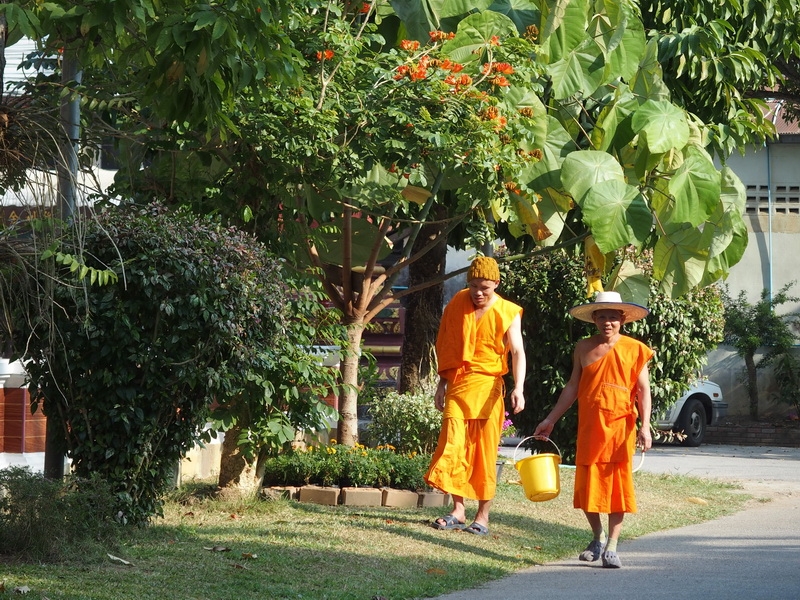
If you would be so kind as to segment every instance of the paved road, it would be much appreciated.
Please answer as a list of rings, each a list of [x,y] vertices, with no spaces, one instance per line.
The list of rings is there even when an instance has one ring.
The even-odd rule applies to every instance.
[[[572,600],[594,598],[665,600],[800,600],[800,449],[732,446],[703,446],[694,449],[659,445],[646,454],[642,467],[643,471],[680,474],[738,482],[763,502],[754,502],[744,511],[701,524],[648,535],[620,543],[619,552],[624,564],[621,570],[607,569],[572,559],[532,567],[482,587],[441,596],[436,600]]]

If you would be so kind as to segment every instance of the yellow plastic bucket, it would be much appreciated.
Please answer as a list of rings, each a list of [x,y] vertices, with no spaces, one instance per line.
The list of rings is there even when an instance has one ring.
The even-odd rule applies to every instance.
[[[560,492],[560,483],[559,466],[561,462],[561,456],[560,451],[554,442],[548,438],[540,438],[553,444],[559,454],[545,453],[538,453],[514,462],[514,466],[518,470],[523,488],[526,496],[530,501],[539,502],[550,500],[558,496]],[[529,436],[520,441],[514,453],[514,459],[516,459],[516,453],[522,443],[534,436]]]

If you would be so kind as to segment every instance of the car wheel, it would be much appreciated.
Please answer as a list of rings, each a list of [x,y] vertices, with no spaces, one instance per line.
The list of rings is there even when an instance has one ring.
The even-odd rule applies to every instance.
[[[692,447],[698,446],[702,443],[706,433],[707,422],[705,409],[701,401],[696,398],[691,398],[686,401],[674,431],[683,433],[686,437],[681,443],[682,445]]]

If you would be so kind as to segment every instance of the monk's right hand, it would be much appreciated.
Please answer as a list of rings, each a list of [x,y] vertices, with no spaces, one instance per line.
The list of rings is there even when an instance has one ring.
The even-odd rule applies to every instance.
[[[549,420],[550,419],[545,419],[538,424],[533,434],[533,437],[549,438],[552,431],[554,427],[554,423]]]

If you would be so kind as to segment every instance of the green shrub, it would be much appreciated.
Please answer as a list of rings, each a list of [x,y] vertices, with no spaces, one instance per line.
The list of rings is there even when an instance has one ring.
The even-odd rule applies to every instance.
[[[360,444],[353,447],[337,444],[294,450],[266,460],[264,484],[300,486],[310,484],[346,487],[381,487],[388,486],[415,491],[425,489],[426,485],[423,478],[431,458],[425,454],[396,452],[390,447],[369,448]]]
[[[32,390],[38,390],[33,403],[43,403],[44,413],[66,433],[65,448],[78,475],[98,473],[113,484],[125,521],[141,524],[160,512],[161,496],[169,487],[176,462],[194,445],[208,418],[210,404],[257,393],[263,398],[274,388],[267,376],[272,368],[291,373],[291,366],[281,363],[284,354],[271,354],[286,339],[284,323],[289,316],[282,264],[249,235],[223,225],[215,218],[198,218],[184,211],[170,212],[160,205],[143,207],[121,206],[95,216],[79,231],[70,229],[60,248],[68,254],[85,258],[88,268],[111,269],[117,274],[118,284],[90,285],[83,269],[58,268],[63,284],[51,285],[48,274],[31,272],[31,288],[52,289],[52,309],[17,304],[15,349],[24,350]],[[256,413],[265,420],[285,412],[282,404]],[[43,265],[52,263],[44,252],[40,257]]]
[[[778,399],[782,402],[790,405],[795,411],[798,416],[800,416],[800,360],[793,354],[791,350],[787,351],[775,359],[773,372],[779,391]]]
[[[432,453],[436,446],[442,422],[441,412],[435,408],[432,392],[424,390],[416,393],[402,394],[392,391],[383,396],[373,399],[368,406],[371,420],[367,427],[368,443],[373,446],[390,445],[401,453],[410,453],[427,454]]]
[[[0,470],[0,553],[35,562],[62,562],[76,559],[82,562],[102,559],[107,551],[115,547],[119,529],[116,519],[116,499],[111,487],[98,477],[83,479],[71,477],[60,481],[50,480],[25,468],[13,467]]]

